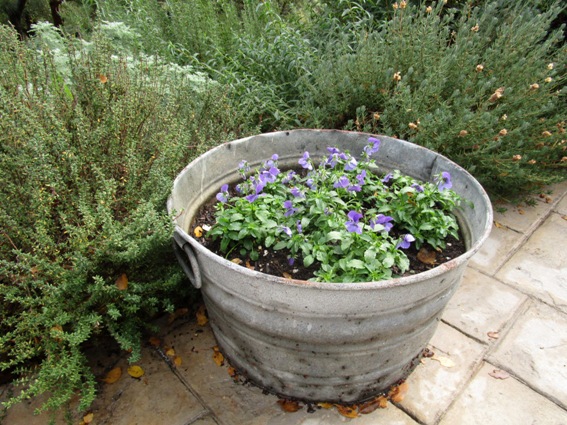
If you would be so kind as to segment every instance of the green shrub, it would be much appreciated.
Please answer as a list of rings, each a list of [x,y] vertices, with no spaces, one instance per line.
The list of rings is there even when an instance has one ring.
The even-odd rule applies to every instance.
[[[40,48],[31,48],[19,41],[15,32],[3,25],[0,31],[0,369],[16,372],[25,388],[11,403],[46,392],[51,395],[44,408],[56,409],[78,392],[84,409],[95,397],[95,382],[81,349],[91,336],[104,332],[113,336],[122,349],[130,351],[132,362],[140,357],[140,337],[149,320],[158,313],[172,310],[176,302],[187,302],[191,294],[171,251],[172,223],[164,208],[175,175],[195,156],[221,142],[239,137],[246,119],[229,103],[226,89],[187,68],[165,64],[156,58],[118,55],[115,44],[95,34],[93,44],[63,39],[50,25],[38,25],[35,42]],[[115,283],[124,274],[129,282],[125,290]]]
[[[462,9],[445,10],[441,0],[428,8],[424,5],[399,8],[378,30],[360,35],[355,47],[330,46],[305,86],[305,106],[297,113],[306,118],[304,125],[316,127],[340,127],[393,135],[433,149],[449,157],[472,172],[486,188],[496,195],[515,195],[537,190],[543,184],[565,178],[565,113],[566,51],[562,30],[550,30],[550,25],[563,8],[557,3],[541,14],[528,2],[497,1],[478,7],[467,5]]]

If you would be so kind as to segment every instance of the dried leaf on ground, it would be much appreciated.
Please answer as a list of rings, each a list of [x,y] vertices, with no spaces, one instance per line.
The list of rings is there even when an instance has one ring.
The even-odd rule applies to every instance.
[[[487,333],[488,337],[494,339],[498,339],[499,337],[499,332],[497,331],[492,331]]]
[[[302,406],[297,401],[285,399],[279,399],[277,402],[284,411],[289,413],[296,412],[302,408]]]
[[[388,404],[388,399],[382,395],[359,405],[358,410],[359,414],[368,414],[373,412],[379,408],[387,408]]]
[[[197,323],[200,326],[204,326],[208,323],[208,319],[206,309],[206,307],[203,303],[199,308],[196,313],[196,317]]]
[[[165,353],[167,356],[171,357],[175,356],[175,350],[172,348],[166,348]]]
[[[222,353],[220,351],[218,346],[216,346],[212,348],[214,352],[213,355],[213,359],[214,361],[219,367],[224,365],[224,357]]]
[[[282,274],[284,278],[288,279],[292,279],[292,275],[291,274],[287,272],[283,272]]]
[[[236,369],[234,367],[230,366],[227,369],[227,370],[229,374],[233,379],[237,378],[238,375]]]
[[[329,409],[333,407],[334,405],[332,403],[320,402],[321,403],[317,403],[317,407],[318,406],[322,408]]]
[[[508,378],[511,376],[506,371],[498,369],[495,369],[491,372],[489,372],[489,375],[494,378],[497,379],[503,380]]]
[[[203,230],[201,226],[198,226],[194,228],[194,233],[195,237],[199,238],[203,236]]]
[[[359,415],[358,411],[356,406],[349,406],[339,405],[337,404],[335,405],[339,413],[340,414],[348,418],[357,418]]]
[[[115,282],[116,286],[119,290],[126,290],[128,287],[128,279],[126,274],[124,273],[117,278]]]
[[[255,270],[255,267],[254,266],[250,264],[249,260],[247,260],[246,263],[245,262],[247,268],[251,270]]]
[[[436,263],[436,252],[427,248],[424,245],[419,251],[417,255],[417,259],[421,262],[428,265],[435,265]]]
[[[122,374],[122,371],[121,367],[115,367],[107,373],[105,377],[102,381],[108,384],[112,384],[119,380]]]
[[[92,412],[85,415],[82,420],[84,424],[89,424],[93,421],[94,417],[94,414]]]
[[[181,366],[182,362],[182,358],[179,356],[174,356],[173,361],[174,365],[177,367]]]
[[[441,365],[445,367],[450,368],[454,367],[455,365],[454,361],[447,357],[439,356],[434,355],[431,359],[434,360],[438,361]]]
[[[404,382],[394,387],[390,390],[388,395],[390,400],[393,402],[401,402],[405,397],[409,389],[409,384],[408,386],[407,382]]]
[[[240,258],[234,258],[230,261],[232,262],[239,265],[243,262],[242,261]]]
[[[174,313],[170,314],[168,318],[168,323],[170,324],[172,323],[179,318],[184,316],[188,314],[189,313],[189,309],[187,308],[179,308],[174,311]]]
[[[495,227],[499,228],[503,228],[504,226],[500,223],[496,221],[492,222],[494,223]]]
[[[140,366],[136,365],[129,366],[127,371],[130,376],[134,378],[139,378],[143,376],[145,372],[144,371]]]
[[[161,340],[157,337],[153,336],[149,338],[149,342],[151,346],[155,347],[159,347],[161,344]]]

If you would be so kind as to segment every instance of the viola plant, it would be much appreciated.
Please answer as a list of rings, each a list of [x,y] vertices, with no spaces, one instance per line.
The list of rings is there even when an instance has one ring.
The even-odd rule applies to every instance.
[[[396,171],[381,175],[372,157],[379,152],[380,140],[370,137],[359,159],[334,147],[327,147],[328,155],[317,165],[306,151],[299,160],[297,169],[284,171],[278,168],[278,154],[274,155],[253,171],[244,160],[238,165],[242,180],[231,189],[225,183],[216,197],[216,222],[205,236],[220,241],[220,250],[225,256],[239,255],[256,261],[265,250],[283,251],[291,264],[301,260],[306,268],[318,264],[313,280],[331,282],[379,281],[402,275],[409,269],[410,262],[405,252],[413,245],[417,250],[425,244],[438,251],[444,249],[448,235],[458,239],[458,223],[452,211],[460,205],[461,199],[452,189],[451,175],[446,171],[435,176],[435,182],[422,182]]]

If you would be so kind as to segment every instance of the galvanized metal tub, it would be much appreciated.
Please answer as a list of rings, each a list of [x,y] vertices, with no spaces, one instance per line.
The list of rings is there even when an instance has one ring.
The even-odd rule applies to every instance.
[[[176,214],[175,246],[180,262],[194,285],[200,287],[210,318],[210,323],[219,346],[232,365],[259,386],[279,395],[309,401],[356,402],[372,397],[408,376],[435,331],[443,310],[459,283],[468,261],[489,235],[492,222],[492,208],[488,197],[478,182],[462,168],[444,157],[414,144],[384,136],[376,136],[383,143],[374,158],[382,171],[397,170],[425,181],[432,181],[434,175],[444,171],[451,173],[454,190],[470,201],[458,215],[468,251],[463,255],[426,272],[407,277],[375,282],[351,283],[320,283],[280,278],[241,267],[209,251],[188,234],[189,227],[200,206],[217,193],[222,184],[238,181],[237,165],[243,158],[255,167],[277,152],[280,167],[294,166],[306,150],[314,158],[327,156],[327,146],[335,146],[357,156],[367,143],[369,134],[328,130],[295,130],[253,136],[218,146],[189,164],[176,178],[168,204],[168,212]]]

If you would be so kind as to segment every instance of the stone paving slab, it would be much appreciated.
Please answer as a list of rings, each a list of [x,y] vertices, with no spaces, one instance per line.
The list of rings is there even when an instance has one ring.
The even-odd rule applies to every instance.
[[[524,237],[522,233],[509,228],[500,224],[494,224],[488,239],[486,241],[470,260],[469,265],[487,274],[492,275],[503,265],[512,254]]]
[[[533,206],[525,205],[518,206],[509,204],[499,206],[506,208],[506,212],[500,212],[498,209],[499,205],[495,205],[494,216],[494,221],[504,226],[522,233],[528,232],[539,225],[539,224],[549,213],[553,207],[553,203],[539,202],[535,202]]]
[[[141,366],[145,373],[141,378],[132,378],[127,372],[128,364],[124,358],[116,365],[122,368],[122,375],[118,381],[112,384],[103,384],[96,400],[90,410],[94,415],[96,425],[158,425],[162,424],[175,425],[185,425],[207,414],[207,410],[199,402],[175,376],[167,364],[150,348],[144,348],[142,358],[136,365]]]
[[[489,357],[490,362],[509,371],[533,388],[540,392],[563,407],[567,409],[567,315],[560,312],[542,303],[534,302],[527,311],[516,322],[499,346]]]
[[[503,425],[562,425],[567,424],[567,412],[562,409],[555,404],[512,377],[505,379],[496,379],[488,374],[498,368],[493,365],[486,363],[470,383],[462,394],[451,407],[447,414],[442,419],[439,425],[488,425],[492,424]]]
[[[567,221],[556,213],[552,213],[538,229],[532,234],[528,240],[508,261],[496,275],[498,279],[563,310],[567,312],[567,256],[566,252],[567,230]]]
[[[472,268],[467,268],[460,286],[447,306],[443,316],[443,320],[464,333],[486,343],[494,342],[497,335],[490,337],[489,333],[501,331],[521,305],[527,300],[527,296]]]
[[[558,204],[555,210],[561,215],[563,216],[567,215],[567,196],[566,194]]]
[[[408,378],[409,390],[407,395],[400,404],[403,410],[423,423],[429,425],[433,425],[444,412],[451,403],[456,395],[462,390],[472,375],[476,367],[481,363],[486,347],[445,324],[441,322],[429,346],[436,356],[448,359],[453,362],[454,366],[448,367],[433,359],[425,359]]]

